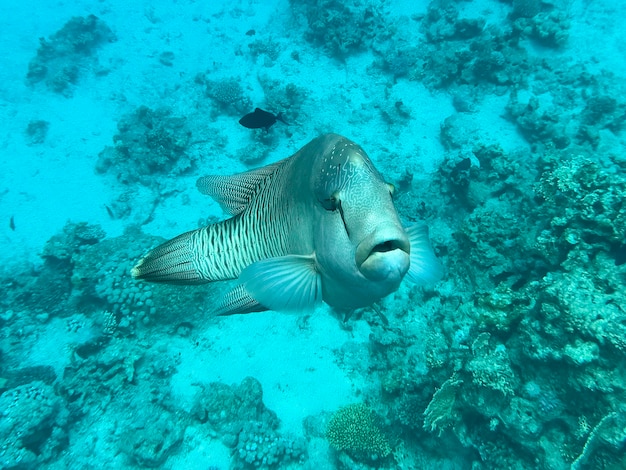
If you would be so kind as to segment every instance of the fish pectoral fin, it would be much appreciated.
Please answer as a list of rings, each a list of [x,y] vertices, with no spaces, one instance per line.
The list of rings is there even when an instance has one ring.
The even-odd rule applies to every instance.
[[[243,314],[268,310],[249,295],[243,285],[237,285],[220,299],[216,309],[212,314],[219,316],[238,314]]]
[[[241,213],[255,196],[262,182],[270,175],[276,171],[280,163],[275,163],[261,168],[230,176],[212,175],[199,178],[195,184],[200,192],[213,198],[221,206],[224,211],[233,216]]]
[[[242,271],[239,277],[239,281],[247,293],[262,306],[275,311],[296,311],[311,310],[322,302],[322,287],[321,276],[318,271],[315,256],[288,255],[286,256],[265,259],[251,264]]]
[[[424,224],[414,224],[405,229],[410,241],[410,267],[406,277],[412,282],[421,284],[426,283],[433,283],[439,281],[443,276],[443,268],[440,262],[436,257],[430,243],[428,233],[428,227]]]

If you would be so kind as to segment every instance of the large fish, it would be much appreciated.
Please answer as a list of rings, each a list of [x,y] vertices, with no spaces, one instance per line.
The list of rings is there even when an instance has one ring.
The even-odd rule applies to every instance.
[[[328,134],[315,139],[290,157],[262,168],[231,176],[209,176],[198,179],[197,186],[201,192],[213,197],[232,217],[221,222],[185,233],[157,247],[144,256],[131,271],[134,278],[154,282],[196,284],[237,278],[237,283],[216,308],[216,314],[245,313],[264,310],[297,311],[311,309],[323,301],[334,307],[350,309],[367,306],[395,291],[405,276],[414,282],[439,280],[442,269],[430,246],[426,227],[420,224],[403,229],[392,200],[393,187],[385,182],[361,147],[343,136]]]

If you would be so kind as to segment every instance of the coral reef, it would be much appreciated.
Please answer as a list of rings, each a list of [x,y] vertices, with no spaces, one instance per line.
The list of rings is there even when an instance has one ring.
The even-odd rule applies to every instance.
[[[334,0],[308,0],[304,2],[290,2],[295,14],[304,16],[308,27],[306,38],[312,43],[321,46],[334,58],[343,59],[347,56],[370,46],[375,42],[383,42],[390,34],[388,28],[383,19],[383,15],[378,4],[374,2],[368,2],[364,5],[357,1],[341,2]]]
[[[554,468],[623,466],[623,456],[618,452],[624,437],[619,427],[626,381],[622,368],[611,367],[623,361],[626,342],[623,284],[626,269],[617,257],[626,233],[623,199],[626,189],[623,159],[614,154],[592,154],[568,145],[562,150],[547,147],[532,158],[527,154],[508,154],[497,147],[477,145],[475,140],[454,130],[463,121],[447,122],[444,136],[451,159],[442,163],[432,191],[449,201],[439,215],[459,227],[446,243],[448,265],[454,272],[454,278],[435,288],[437,296],[424,291],[404,305],[420,305],[418,316],[431,309],[438,312],[439,320],[421,324],[412,340],[409,331],[400,339],[381,332],[371,337],[377,353],[373,369],[381,378],[383,399],[391,411],[387,414],[406,441],[436,455],[436,446],[442,443],[470,461],[479,460],[490,468],[510,468],[520,465]]]
[[[346,452],[352,457],[358,460],[373,461],[386,457],[391,453],[391,447],[381,428],[375,413],[365,404],[358,403],[342,407],[334,413],[328,423],[326,435],[331,446],[336,450]]]
[[[261,55],[263,55],[267,58],[266,61],[266,65],[271,65],[278,59],[281,52],[281,48],[279,43],[273,40],[269,39],[262,40],[258,39],[249,43],[248,46],[250,52],[252,56],[256,58]]]
[[[25,133],[27,140],[30,145],[42,144],[45,140],[49,129],[50,123],[44,120],[33,120],[28,123]]]
[[[428,42],[433,43],[437,43],[450,40],[465,40],[474,38],[480,35],[485,25],[484,19],[478,18],[465,18],[461,17],[457,7],[451,2],[442,2],[436,1],[430,3],[422,27]]]
[[[417,49],[417,60],[407,74],[409,78],[422,81],[428,86],[435,89],[468,85],[481,87],[480,93],[493,93],[502,94],[506,88],[514,84],[519,85],[526,82],[529,69],[533,67],[533,62],[524,48],[520,47],[518,36],[513,35],[511,30],[501,25],[485,25],[484,19],[463,17],[453,2],[432,2],[421,24],[425,40]]]
[[[223,435],[222,439],[228,442],[233,442],[240,431],[243,423],[249,421],[262,422],[271,429],[278,428],[278,420],[275,414],[264,406],[261,384],[251,376],[243,380],[241,384],[234,386],[230,386],[217,382],[208,384],[196,397],[192,413],[200,422],[205,423],[215,432]],[[232,431],[232,435],[228,435],[228,430]]]
[[[58,457],[67,444],[68,413],[61,399],[56,396],[51,386],[38,381],[34,381],[8,390],[0,395],[0,409],[2,409],[2,418],[0,422],[0,467],[10,469],[39,467]]]
[[[233,469],[268,469],[283,468],[287,465],[292,464],[303,465],[306,459],[306,442],[302,439],[289,439],[281,436],[265,423],[256,421],[247,421],[239,434],[237,444],[234,450],[234,460]]]
[[[238,152],[238,159],[246,165],[256,165],[260,163],[265,159],[272,148],[260,142],[256,143],[250,144],[243,148]]]
[[[513,0],[512,5],[512,11],[510,15],[512,19],[523,18],[533,18],[542,11],[542,0]]]
[[[128,456],[130,461],[141,467],[158,468],[165,462],[170,454],[179,446],[183,439],[184,425],[168,412],[156,407],[144,406],[135,409],[133,424],[121,433],[119,442],[120,450]]]
[[[121,237],[104,239],[105,234],[98,225],[68,223],[61,233],[53,236],[46,244],[42,253],[44,263],[38,272],[16,276],[4,282],[8,287],[8,293],[3,302],[6,307],[18,311],[30,310],[41,320],[69,315],[77,309],[82,311],[93,312],[100,334],[107,336],[126,336],[135,335],[138,329],[154,323],[168,323],[176,317],[192,321],[194,310],[187,307],[204,295],[203,289],[175,288],[171,286],[147,285],[133,281],[129,273],[135,261],[159,241],[153,237],[148,236],[135,229],[130,229]],[[28,323],[27,319],[18,316],[14,320],[20,323]]]
[[[376,60],[374,64],[385,72],[390,74],[394,80],[403,77],[410,76],[415,69],[421,57],[421,53],[420,48],[413,45],[397,45],[395,44],[381,51],[381,57]]]
[[[115,41],[115,36],[108,26],[100,19],[93,15],[83,17],[73,17],[58,31],[47,40],[41,37],[36,57],[31,60],[26,78],[29,85],[44,81],[49,90],[66,95],[71,95],[71,86],[77,83],[80,72],[86,65],[98,47],[107,42]]]
[[[566,13],[559,11],[552,11],[548,12],[543,12],[530,16],[517,19],[514,23],[514,29],[544,46],[555,48],[563,47],[567,42],[569,34],[570,21]]]
[[[560,109],[554,106],[546,107],[542,106],[538,98],[534,96],[530,96],[527,100],[520,100],[518,93],[512,93],[507,108],[508,112],[528,141],[533,142],[541,142],[554,144],[557,148],[561,149],[566,147],[571,143],[566,131],[565,118],[560,112]]]
[[[458,409],[455,408],[457,394],[462,392],[459,391],[462,381],[454,376],[444,382],[438,390],[434,393],[431,401],[426,408],[424,412],[424,429],[431,431],[437,431],[440,436],[442,431],[455,423],[455,417],[458,413]],[[408,424],[408,420],[404,422]]]
[[[379,144],[381,171],[397,185],[396,202],[403,220],[425,219],[431,227],[433,246],[446,267],[447,277],[435,286],[416,287],[405,284],[374,309],[364,309],[337,325],[352,337],[335,348],[335,365],[349,376],[360,403],[306,417],[303,437],[289,435],[280,428],[279,416],[264,403],[261,382],[249,376],[236,385],[198,380],[180,393],[192,350],[215,353],[212,334],[224,326],[204,313],[216,286],[173,287],[135,282],[128,273],[136,259],[161,241],[131,227],[120,237],[108,238],[98,225],[70,222],[43,246],[40,262],[1,271],[0,331],[0,467],[12,469],[50,467],[91,468],[96,455],[102,468],[183,466],[180,457],[199,442],[222,449],[234,469],[327,468],[490,468],[603,469],[626,468],[626,311],[626,159],[623,148],[626,103],[623,80],[597,62],[584,63],[569,53],[569,35],[582,25],[569,18],[568,1],[500,0],[481,11],[471,2],[435,0],[410,17],[387,16],[386,5],[370,1],[307,0],[290,2],[289,37],[258,25],[235,40],[234,63],[263,69],[263,73],[245,74],[216,60],[212,70],[198,75],[188,97],[197,108],[185,118],[168,110],[141,106],[120,119],[113,145],[100,152],[96,169],[124,183],[125,192],[107,208],[111,218],[127,217],[134,204],[134,186],[161,197],[168,178],[193,172],[201,161],[191,145],[208,142],[224,151],[227,139],[215,127],[202,131],[207,115],[240,117],[253,110],[252,92],[264,92],[263,108],[282,114],[290,125],[249,132],[251,142],[228,152],[250,166],[264,160],[279,143],[323,126],[315,115],[319,98],[289,65],[324,59],[319,50],[334,59],[320,66],[352,72],[358,64],[377,87],[345,123],[378,119],[371,127],[381,132],[390,129],[419,148],[420,106],[411,90],[418,85],[450,100],[455,112],[441,119],[438,138],[444,152],[430,183],[407,163],[409,150],[391,150],[390,137],[366,136]],[[72,18],[60,31],[43,40],[28,69],[27,82],[69,96],[84,70],[97,68],[97,49],[115,37],[109,28],[94,15]],[[150,66],[164,73],[178,74],[175,66],[189,62],[185,51],[174,41],[153,51]],[[17,130],[28,146],[43,144],[52,125],[35,114]],[[484,115],[514,137],[511,142],[486,137]],[[347,88],[333,91],[347,106],[358,102]],[[224,11],[211,18],[193,17],[213,32]],[[152,6],[144,12],[152,30],[161,20]],[[241,20],[249,13],[238,6],[227,13]],[[295,325],[306,330],[311,317],[303,316]],[[349,75],[344,85],[351,88],[358,81]],[[298,46],[287,53],[285,42]]]
[[[159,240],[132,229],[120,237],[105,240],[73,256],[74,267],[71,275],[72,285],[72,301],[79,305],[97,306],[103,314],[101,323],[105,333],[111,335],[134,335],[138,327],[144,327],[153,323],[169,324],[170,320],[183,318],[193,322],[195,309],[187,308],[200,300],[206,291],[201,288],[185,288],[163,285],[149,285],[134,281],[130,276],[130,270],[138,258],[156,244]]]
[[[213,100],[217,107],[212,111],[216,115],[223,113],[227,113],[234,116],[241,116],[253,110],[252,101],[245,93],[240,83],[240,79],[236,77],[231,77],[218,80],[214,80],[210,78],[210,72],[196,75],[195,82],[203,86],[205,95]]]
[[[186,151],[190,143],[191,133],[187,125],[185,118],[172,116],[171,111],[164,109],[153,110],[145,106],[141,106],[133,112],[122,117],[118,123],[118,133],[114,137],[115,146],[106,148],[100,152],[96,165],[96,170],[100,173],[111,173],[121,182],[127,184],[140,183],[148,187],[158,183],[154,175],[176,175],[185,173],[192,170],[198,164],[196,157]]]
[[[39,282],[40,297],[21,299],[21,304],[10,294],[2,300],[4,307],[28,309],[38,308],[47,315],[36,320],[45,324],[76,310],[86,313],[78,320],[75,315],[65,326],[73,331],[85,330],[79,342],[66,345],[68,357],[61,380],[51,368],[46,366],[21,367],[19,360],[22,345],[12,349],[10,358],[4,356],[0,369],[0,401],[5,415],[0,426],[0,462],[3,468],[21,468],[20,465],[38,466],[58,458],[68,442],[68,428],[79,434],[94,420],[99,421],[103,408],[129,418],[117,421],[114,442],[120,460],[117,464],[154,468],[160,466],[180,449],[188,423],[195,421],[232,450],[234,469],[277,469],[289,464],[303,465],[307,458],[307,444],[302,438],[281,435],[277,430],[279,423],[276,414],[264,405],[262,388],[258,381],[249,377],[234,387],[215,382],[206,385],[198,394],[189,414],[172,399],[170,381],[180,362],[180,353],[171,351],[167,346],[153,347],[154,330],[162,324],[166,336],[188,338],[195,321],[205,317],[200,309],[202,291],[153,286],[149,288],[131,281],[129,271],[135,259],[159,241],[131,229],[119,238],[106,238],[98,226],[68,223],[63,231],[50,239],[42,255],[47,261],[65,267],[58,274],[65,286],[54,310],[41,301],[60,289],[55,285],[24,276],[16,277],[21,282]],[[19,330],[27,335],[33,331],[33,317],[6,311],[0,318],[3,328],[2,345]]]
[[[68,222],[64,227],[61,233],[53,235],[46,243],[43,249],[42,255],[44,259],[53,261],[58,263],[65,262],[71,262],[72,256],[87,246],[94,245],[105,238],[106,234],[102,228],[98,225],[91,225],[84,222],[76,223]]]
[[[151,245],[152,241],[146,237],[142,240],[140,234],[136,233],[137,237],[132,248],[127,245],[126,237],[104,240],[92,249],[74,255],[74,268],[72,273],[73,301],[79,304],[97,304],[105,313],[102,321],[104,332],[108,334],[134,334],[138,321],[145,325],[156,317],[156,309],[153,298],[155,290],[151,287],[133,282],[129,275],[133,263],[140,255],[141,250]]]
[[[621,98],[624,84],[608,71],[593,75],[583,66],[576,66],[565,72],[558,72],[559,69],[568,67],[566,63],[558,63],[535,70],[542,78],[541,83],[530,88],[526,85],[519,86],[512,90],[506,109],[509,118],[515,123],[526,140],[534,146],[565,148],[574,143],[596,148],[600,142],[602,133],[618,134],[625,123],[626,104]]]
[[[281,436],[275,431],[279,423],[276,415],[263,404],[261,384],[252,377],[247,377],[239,385],[231,386],[220,383],[211,383],[198,394],[192,412],[195,417],[211,429],[215,434],[220,436],[223,443],[233,449],[234,469],[274,469],[290,463],[302,464],[306,458],[306,445],[302,439],[293,439]]]
[[[82,223],[67,223],[62,232],[51,237],[45,245],[42,252],[43,264],[36,272],[14,277],[7,285],[8,293],[5,299],[6,305],[15,310],[30,310],[41,319],[59,315],[65,315],[67,302],[71,296],[71,274],[74,268],[73,256],[89,246],[96,244],[106,235],[99,226]]]
[[[291,124],[296,122],[300,116],[303,106],[306,103],[307,91],[294,83],[285,83],[263,75],[259,75],[259,80],[265,95],[265,102],[268,109],[276,113],[281,112],[286,121]]]
[[[579,260],[590,261],[607,253],[613,253],[623,242],[626,236],[626,210],[621,202],[626,192],[626,179],[623,175],[625,165],[621,157],[611,155],[603,161],[585,153],[567,153],[561,154],[548,154],[539,162],[544,168],[535,189],[542,203],[540,209],[541,217],[548,221],[548,226],[538,241],[542,251],[552,262],[574,267]]]

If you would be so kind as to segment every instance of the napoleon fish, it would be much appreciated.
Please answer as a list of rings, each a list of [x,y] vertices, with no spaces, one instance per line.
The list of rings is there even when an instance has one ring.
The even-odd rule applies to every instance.
[[[335,308],[352,309],[368,306],[395,291],[405,276],[413,282],[433,282],[441,277],[442,269],[431,248],[426,225],[416,224],[406,229],[402,226],[392,199],[393,187],[385,182],[361,147],[341,135],[329,134],[314,139],[292,156],[262,168],[231,176],[205,176],[196,181],[201,192],[214,198],[232,218],[182,234],[149,251],[132,270],[132,277],[146,281],[179,284],[197,284],[237,278],[235,287],[224,296],[215,313],[220,315],[268,310],[285,311],[303,311],[312,309],[323,301]]]

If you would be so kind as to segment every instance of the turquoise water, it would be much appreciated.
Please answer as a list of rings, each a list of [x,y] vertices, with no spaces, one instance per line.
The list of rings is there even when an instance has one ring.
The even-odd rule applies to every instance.
[[[620,469],[626,467],[625,355],[626,351],[626,248],[625,53],[624,4],[615,1],[501,0],[420,2],[326,1],[132,3],[107,1],[3,5],[0,82],[1,283],[0,310],[0,468],[329,469],[536,469]],[[217,202],[196,190],[196,179],[206,175],[231,175],[268,165],[290,156],[319,135],[334,132],[360,145],[389,184],[402,225],[427,223],[433,251],[445,269],[441,281],[416,285],[406,281],[373,306],[347,311],[324,305],[302,312],[264,312],[216,317],[213,312],[234,281],[188,286],[134,281],[130,270],[150,249],[177,235],[230,217]],[[284,118],[267,129],[246,129],[237,121],[258,107]],[[349,231],[348,206],[333,199],[332,208]]]

